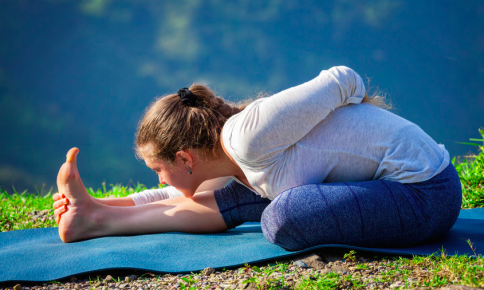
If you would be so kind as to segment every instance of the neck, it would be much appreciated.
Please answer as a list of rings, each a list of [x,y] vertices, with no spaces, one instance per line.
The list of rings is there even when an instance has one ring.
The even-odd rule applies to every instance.
[[[202,178],[205,180],[214,179],[214,178],[230,176],[235,176],[240,179],[240,177],[245,177],[244,173],[235,161],[224,150],[217,159],[207,163],[205,165],[206,168],[199,168],[203,173]]]
[[[225,148],[221,139],[221,147],[218,154],[220,157],[214,160],[207,162],[200,162],[196,169],[197,173],[197,186],[199,186],[205,181],[217,178],[230,176],[234,176],[242,182],[247,186],[251,187],[243,171],[235,161],[228,153]]]

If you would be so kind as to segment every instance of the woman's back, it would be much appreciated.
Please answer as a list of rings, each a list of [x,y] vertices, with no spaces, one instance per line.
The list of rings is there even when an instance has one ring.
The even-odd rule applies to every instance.
[[[302,184],[318,183],[353,182],[380,179],[396,181],[403,183],[413,183],[427,180],[444,170],[449,163],[449,156],[443,145],[439,145],[416,125],[388,111],[369,104],[361,103],[338,108],[330,114],[303,138],[284,152],[283,157],[273,167],[279,178],[271,183],[276,185],[283,184],[284,188],[277,186],[272,190],[281,192],[289,188]]]
[[[285,190],[303,184],[366,181],[376,179],[382,179],[408,183],[420,182],[430,179],[445,169],[449,163],[449,155],[443,145],[439,145],[415,124],[388,111],[367,103],[344,105],[335,109],[300,139],[277,154],[273,154],[274,150],[268,143],[268,158],[251,161],[246,159],[238,163],[252,186],[261,195],[272,199]],[[250,123],[256,128],[256,124],[269,122],[279,117],[266,115],[264,111],[256,108],[266,100],[262,99],[251,104],[248,108],[228,121],[228,125],[235,124],[235,127],[243,127]],[[305,116],[300,116],[294,122],[295,126],[286,126],[287,131],[272,135],[269,141],[279,145],[299,128],[298,124],[305,121]],[[237,156],[237,148],[248,148],[251,144],[244,144],[244,136],[237,136],[237,144],[232,144],[233,151]]]

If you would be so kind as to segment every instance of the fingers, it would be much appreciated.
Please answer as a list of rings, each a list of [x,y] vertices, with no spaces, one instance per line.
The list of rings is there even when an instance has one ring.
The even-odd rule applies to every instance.
[[[55,208],[54,215],[56,216],[56,220],[58,217],[60,220],[60,215],[61,215],[65,212],[67,211],[67,205],[64,205],[60,207],[56,209]]]
[[[61,199],[66,198],[64,194],[62,193],[55,193],[53,196],[53,200],[56,201]]]
[[[54,215],[58,216],[63,214],[63,213],[67,211],[67,206],[65,205],[60,207],[54,211]]]
[[[53,198],[55,201],[53,204],[54,209],[55,209],[54,213],[55,217],[55,221],[58,225],[59,224],[61,217],[62,214],[67,211],[67,205],[69,204],[69,200],[66,198],[64,194],[59,193],[55,193],[53,197]]]
[[[62,198],[63,198],[61,193],[56,193],[52,196],[54,201],[56,201]]]
[[[54,209],[58,209],[60,207],[64,205],[67,205],[69,202],[70,201],[66,198],[62,199],[61,199],[54,202],[53,205]]]
[[[53,204],[54,209],[58,208],[60,205],[64,204],[68,204],[68,202],[68,200],[63,193],[56,193],[53,195],[53,199],[55,202]],[[66,201],[63,202],[59,202],[57,201],[61,201],[64,200]]]

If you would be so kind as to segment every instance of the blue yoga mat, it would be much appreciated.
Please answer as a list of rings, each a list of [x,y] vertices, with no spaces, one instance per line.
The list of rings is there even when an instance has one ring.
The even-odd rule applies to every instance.
[[[175,232],[171,233],[131,236],[103,237],[75,243],[66,244],[61,241],[55,228],[23,230],[0,233],[0,282],[13,281],[24,281],[41,282],[61,279],[69,276],[111,269],[135,269],[145,271],[172,273],[183,273],[198,272],[207,267],[218,268],[234,267],[268,260],[278,260],[317,249],[329,247],[345,248],[390,254],[402,254],[429,255],[445,249],[447,254],[475,255],[467,242],[468,238],[474,244],[477,254],[484,254],[484,208],[461,211],[458,221],[444,239],[438,242],[407,248],[365,248],[334,244],[318,246],[295,252],[287,251],[266,241],[262,234],[259,223],[248,223],[223,233],[198,235]]]

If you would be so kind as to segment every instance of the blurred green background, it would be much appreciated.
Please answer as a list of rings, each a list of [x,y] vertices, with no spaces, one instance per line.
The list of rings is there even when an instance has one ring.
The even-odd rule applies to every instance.
[[[136,125],[144,109],[157,95],[171,93],[194,82],[205,82],[227,99],[235,101],[256,96],[259,91],[274,93],[313,78],[323,69],[336,65],[349,66],[371,81],[371,85],[385,91],[396,108],[394,112],[416,123],[438,142],[445,144],[452,156],[467,154],[473,148],[455,143],[479,136],[477,130],[484,125],[484,0],[452,1],[393,1],[385,0],[363,1],[292,1],[280,0],[258,1],[239,0],[231,1],[209,0],[173,1],[137,0],[88,0],[80,1],[58,0],[0,0],[0,188],[10,191],[13,185],[17,191],[54,186],[56,175],[69,147],[80,147],[79,170],[86,186],[98,188],[102,182],[126,184],[139,182],[156,187],[158,177],[134,157],[133,144]]]

